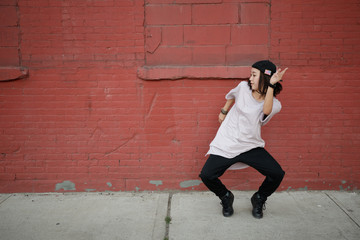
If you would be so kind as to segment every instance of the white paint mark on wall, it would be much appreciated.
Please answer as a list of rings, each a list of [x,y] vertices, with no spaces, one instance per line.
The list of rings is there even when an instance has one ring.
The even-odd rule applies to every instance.
[[[180,187],[183,188],[185,188],[197,186],[201,184],[203,182],[199,180],[186,180],[188,181],[184,181],[180,183]]]
[[[164,183],[160,180],[150,180],[149,183],[152,184],[156,185],[157,186],[161,185]]]
[[[61,183],[56,184],[55,192],[56,191],[57,191],[61,189],[65,190],[66,191],[72,190],[76,190],[75,185],[73,182],[69,181],[64,181]]]

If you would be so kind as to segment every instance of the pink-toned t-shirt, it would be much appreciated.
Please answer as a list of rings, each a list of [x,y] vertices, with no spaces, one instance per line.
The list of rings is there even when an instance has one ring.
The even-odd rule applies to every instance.
[[[230,159],[250,150],[259,147],[264,147],[265,143],[261,136],[261,126],[265,125],[273,116],[281,110],[281,104],[275,97],[273,100],[273,105],[271,114],[264,119],[263,106],[265,101],[259,102],[252,95],[252,91],[249,87],[247,81],[242,81],[237,87],[233,89],[226,95],[226,99],[235,99],[235,103],[220,126],[214,139],[210,144],[210,148],[206,155],[211,154],[222,156]],[[247,165],[240,163],[236,163],[228,169],[241,169],[247,167]]]

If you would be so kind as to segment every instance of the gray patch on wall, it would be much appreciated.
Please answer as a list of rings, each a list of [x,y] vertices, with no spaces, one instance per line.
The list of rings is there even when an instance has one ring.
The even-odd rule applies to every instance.
[[[183,188],[185,188],[197,186],[201,184],[203,182],[199,180],[186,180],[188,181],[184,181],[180,183],[180,187]]]
[[[110,187],[112,187],[112,183],[110,182],[105,183]]]
[[[56,191],[57,191],[61,189],[66,190],[64,191],[72,190],[76,190],[75,188],[75,184],[73,182],[69,181],[64,181],[64,182],[56,184],[55,192]]]
[[[96,191],[96,189],[85,189],[86,192],[89,192]]]
[[[161,185],[164,183],[160,180],[150,180],[149,183],[152,184],[156,185],[157,186]]]

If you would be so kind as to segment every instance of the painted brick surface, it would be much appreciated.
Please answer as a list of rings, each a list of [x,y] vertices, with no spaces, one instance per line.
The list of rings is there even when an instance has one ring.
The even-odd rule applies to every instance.
[[[192,22],[193,24],[202,25],[208,25],[213,24],[217,25],[222,24],[235,24],[239,22],[239,17],[238,4],[230,4],[224,3],[226,4],[204,4],[194,5],[192,9],[192,17],[193,15]]]
[[[19,20],[17,14],[17,7],[15,1],[4,1],[0,3],[0,64],[2,66],[18,66],[19,62],[18,48],[19,40],[19,31],[18,24]]]
[[[288,82],[287,88],[293,90],[284,92],[282,97],[287,99],[280,120],[293,123],[286,124],[287,130],[286,137],[288,141],[288,164],[298,163],[298,172],[288,173],[292,175],[286,179],[290,186],[301,178],[307,178],[309,183],[307,186],[315,184],[319,187],[344,188],[344,184],[351,185],[350,177],[356,185],[360,177],[358,173],[359,165],[355,159],[349,160],[359,146],[359,129],[356,125],[359,116],[359,88],[353,75],[356,75],[359,55],[358,46],[360,39],[359,35],[355,36],[359,31],[356,14],[359,8],[355,1],[347,1],[340,4],[334,0],[321,5],[316,9],[302,2],[287,3],[283,4],[276,0],[272,6],[271,57],[282,66],[292,66],[291,73],[292,77]],[[349,40],[358,43],[353,45],[348,44]],[[282,24],[286,19],[291,19],[286,24]],[[293,114],[297,114],[299,118],[292,118]],[[344,178],[338,183],[337,178]],[[297,147],[302,145],[302,149]]]
[[[246,1],[187,1],[145,1],[145,12],[146,52],[145,65],[149,67],[158,65],[167,66],[172,66],[176,65],[180,66],[225,65],[234,65],[239,63],[232,56],[227,49],[235,48],[246,45],[253,50],[255,45],[262,49],[269,46],[269,1],[260,2]],[[210,56],[215,56],[221,52],[221,59],[214,61],[199,57],[199,52],[206,47]],[[179,58],[172,58],[166,57],[163,55],[173,55],[175,51],[185,54]],[[257,61],[256,55],[246,55],[251,62]],[[261,54],[268,58],[268,50]],[[225,53],[225,58],[222,57]]]
[[[186,24],[191,24],[191,5],[170,5],[161,4],[157,5],[151,5],[146,7],[146,23],[149,25],[153,25]],[[165,23],[164,19],[168,20]]]
[[[239,79],[220,79],[214,78],[147,81],[140,79],[137,73],[142,66],[164,67],[182,65],[200,67],[197,76],[206,75],[209,68],[215,73],[228,71],[226,66],[248,66],[256,59],[271,58],[279,67],[289,67],[279,99],[284,109],[262,129],[266,147],[285,169],[286,177],[278,190],[301,189],[358,189],[360,185],[360,165],[357,154],[360,144],[360,97],[360,90],[357,77],[360,54],[359,1],[295,1],[276,0],[270,1],[200,0],[80,0],[76,1],[20,0],[2,0],[0,4],[0,11],[10,17],[0,14],[0,65],[23,66],[29,68],[30,74],[28,78],[0,83],[0,192],[97,191],[132,191],[177,189],[184,190],[206,190],[198,175],[206,159],[205,154],[218,128],[217,115],[225,100],[224,95],[239,83]],[[241,171],[228,171],[221,179],[232,189],[255,190],[264,178],[255,171],[249,168]],[[172,22],[163,25],[163,20],[173,16]],[[17,28],[21,35],[13,34],[11,28]],[[213,20],[201,11],[207,11],[213,15]],[[171,71],[178,72],[183,68],[178,66]],[[253,17],[257,11],[264,12],[258,17]],[[203,37],[199,32],[204,32],[212,38]],[[221,12],[229,12],[225,17]]]

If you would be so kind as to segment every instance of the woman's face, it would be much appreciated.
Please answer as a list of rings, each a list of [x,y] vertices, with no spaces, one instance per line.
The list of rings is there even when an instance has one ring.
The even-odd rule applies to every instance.
[[[249,80],[250,80],[251,87],[253,91],[257,91],[258,89],[260,74],[260,70],[256,69],[257,68],[252,68],[251,71],[251,75]]]

